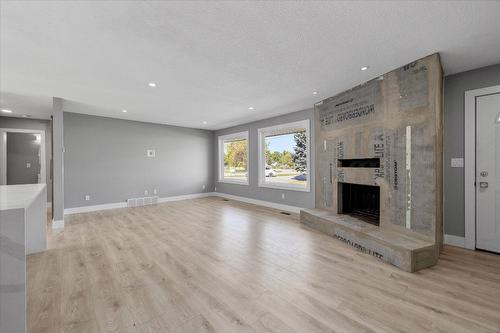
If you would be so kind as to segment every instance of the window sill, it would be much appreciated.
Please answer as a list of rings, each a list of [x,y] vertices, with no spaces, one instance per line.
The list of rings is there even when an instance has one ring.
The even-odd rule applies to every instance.
[[[218,182],[221,183],[233,184],[240,185],[244,185],[248,186],[250,182],[246,181],[231,180],[225,179],[219,179]]]
[[[295,191],[306,192],[310,192],[310,188],[309,183],[307,187],[302,187],[290,185],[286,185],[278,183],[273,183],[267,182],[265,183],[259,183],[258,187],[260,187],[285,190]]]

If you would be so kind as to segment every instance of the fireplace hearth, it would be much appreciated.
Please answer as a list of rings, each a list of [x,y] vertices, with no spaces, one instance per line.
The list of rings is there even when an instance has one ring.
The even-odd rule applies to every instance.
[[[338,203],[339,210],[339,214],[347,214],[369,223],[378,226],[380,222],[380,188],[377,186],[364,185],[338,182],[339,190],[339,205]]]

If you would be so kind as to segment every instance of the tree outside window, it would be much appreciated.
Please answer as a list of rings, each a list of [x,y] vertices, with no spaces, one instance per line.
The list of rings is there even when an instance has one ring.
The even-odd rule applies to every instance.
[[[248,184],[248,132],[243,132],[220,136],[219,139],[219,181],[242,184]]]

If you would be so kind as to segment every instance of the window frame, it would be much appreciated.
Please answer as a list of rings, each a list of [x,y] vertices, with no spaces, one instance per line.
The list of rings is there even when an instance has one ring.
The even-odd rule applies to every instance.
[[[218,136],[218,182],[223,183],[235,184],[242,185],[249,185],[250,167],[249,152],[250,148],[249,131],[244,131],[240,132],[234,133]],[[247,166],[246,164],[247,171],[247,175],[246,180],[239,180],[224,178],[224,141],[230,140],[232,139],[245,139],[247,143]]]
[[[258,187],[307,192],[310,192],[312,179],[311,174],[311,158],[310,154],[311,150],[310,122],[309,118],[304,120],[296,121],[258,129],[258,144],[259,148],[258,153]],[[292,127],[304,127],[306,130],[306,151],[307,159],[306,157],[307,186],[305,187],[298,185],[279,183],[270,181],[266,181],[265,172],[265,139],[268,134],[281,130],[285,131]]]

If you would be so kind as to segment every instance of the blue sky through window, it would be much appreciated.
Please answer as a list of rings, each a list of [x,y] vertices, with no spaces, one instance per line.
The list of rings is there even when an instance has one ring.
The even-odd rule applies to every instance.
[[[282,152],[285,150],[289,151],[293,153],[294,151],[295,142],[294,138],[294,134],[285,134],[287,135],[283,135],[268,137],[266,137],[266,143],[268,144],[270,152],[275,151]]]

